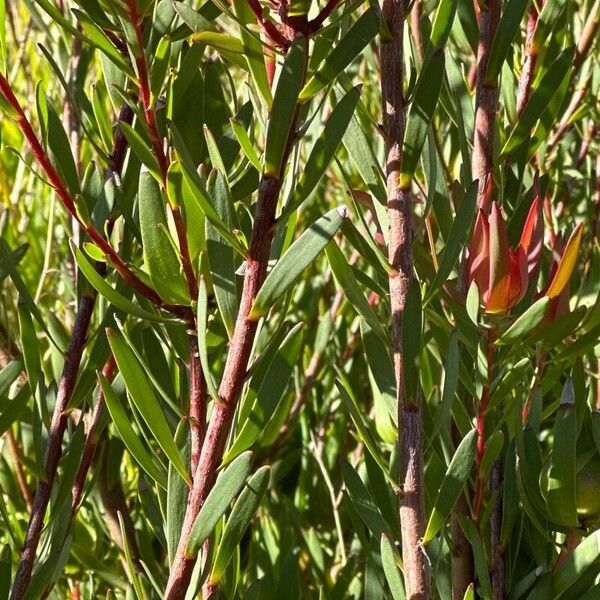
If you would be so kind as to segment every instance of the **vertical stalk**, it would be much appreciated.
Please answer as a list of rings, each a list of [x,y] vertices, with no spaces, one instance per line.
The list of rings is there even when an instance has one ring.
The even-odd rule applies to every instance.
[[[491,516],[490,529],[492,560],[491,572],[492,586],[492,594],[494,600],[504,600],[506,595],[505,590],[505,575],[504,552],[500,541],[501,532],[503,503],[502,498],[503,475],[501,459],[499,457],[494,463],[491,470],[491,494],[496,496]]]
[[[66,428],[68,416],[66,410],[74,389],[95,303],[96,294],[92,294],[82,296],[66,355],[50,429],[46,454],[45,477],[38,485],[35,494],[25,541],[10,597],[11,600],[20,600],[24,597],[30,582],[34,562],[53,485],[61,455],[62,442]],[[113,172],[120,173],[124,160],[127,146],[124,138],[118,127],[115,135],[109,170],[109,177]],[[25,119],[27,136],[38,158],[47,159],[45,153],[39,154],[36,144],[37,139],[27,121]],[[131,122],[133,114],[129,108],[121,110],[119,121]],[[99,263],[99,271],[106,268],[105,263]],[[63,185],[57,175],[57,184]]]
[[[38,483],[26,535],[10,598],[12,600],[20,600],[24,597],[31,578],[34,561],[42,530],[45,513],[49,502],[53,484],[61,456],[62,442],[68,419],[67,407],[74,388],[81,358],[84,348],[95,302],[95,295],[84,295],[81,300],[66,355],[50,428],[45,463],[44,478]]]
[[[486,446],[486,435],[485,430],[487,410],[489,403],[493,369],[495,331],[492,327],[488,332],[486,343],[487,375],[482,390],[476,421],[477,438],[476,459],[476,494],[474,502],[474,518],[478,524],[485,487],[485,483],[481,469]]]
[[[537,49],[533,45],[533,40],[539,16],[538,7],[535,3],[531,6],[527,24],[525,46],[525,60],[520,74],[517,95],[517,114],[521,115],[529,98],[537,59]]]
[[[500,6],[501,0],[488,0],[487,4],[483,3],[479,16],[479,37],[477,57],[476,86],[475,121],[474,143],[472,171],[473,179],[479,181],[478,198],[478,206],[486,210],[490,207],[486,205],[485,185],[489,174],[491,176],[493,165],[493,150],[498,93],[497,82],[486,82],[489,55],[500,17]]]
[[[190,337],[189,346],[190,360],[189,358],[190,378],[190,405],[189,409],[190,415],[191,447],[191,472],[194,474],[198,464],[206,427],[205,423],[207,402],[208,398],[207,393],[207,388],[199,357],[198,342],[195,333]]]
[[[397,395],[400,438],[400,465],[399,482],[402,492],[400,503],[400,513],[405,581],[407,597],[412,600],[424,600],[430,597],[430,564],[421,541],[424,529],[422,431],[420,407],[418,403],[405,402],[403,353],[402,348],[402,319],[409,285],[413,275],[412,236],[412,197],[409,189],[398,187],[401,165],[401,153],[405,124],[405,108],[402,90],[403,72],[403,42],[404,8],[402,0],[382,0],[382,14],[390,35],[381,41],[381,85],[383,116],[383,131],[385,147],[385,165],[389,222],[389,259],[395,271],[389,278],[392,314],[392,334]]]

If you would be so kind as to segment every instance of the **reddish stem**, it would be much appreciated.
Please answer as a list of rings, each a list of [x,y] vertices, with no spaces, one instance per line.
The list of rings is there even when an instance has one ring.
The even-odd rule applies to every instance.
[[[148,69],[144,48],[142,24],[137,11],[136,0],[128,0],[128,13],[130,21],[135,30],[137,46],[135,58],[138,74],[138,85],[140,98],[146,123],[150,133],[153,152],[157,160],[161,176],[163,189],[166,189],[169,163],[157,128],[155,109],[152,99]],[[185,224],[179,207],[169,204],[173,217],[178,239],[183,269],[186,279],[191,301],[196,300],[198,293],[198,286],[191,260]]]
[[[81,500],[86,477],[98,447],[101,437],[102,432],[98,430],[99,422],[105,407],[105,401],[104,394],[100,390],[92,413],[80,464],[72,489],[71,516],[72,519]],[[116,364],[112,355],[110,355],[105,364],[102,370],[102,374],[110,381],[114,378]]]
[[[525,59],[519,80],[517,96],[517,112],[520,116],[529,98],[537,60],[537,48],[534,47],[533,40],[539,17],[537,4],[533,3],[531,7],[527,24],[525,46]]]
[[[497,99],[498,95],[497,82],[487,82],[487,67],[489,55],[500,17],[500,0],[490,0],[483,5],[479,15],[479,39],[477,57],[475,124],[472,174],[474,180],[479,180],[478,205],[486,210],[490,208],[484,205],[485,193],[485,184],[487,177],[491,177],[493,165],[493,147],[496,121]]]
[[[285,49],[290,45],[290,42],[270,19],[266,18],[263,14],[263,10],[259,0],[248,0],[248,3],[258,22],[273,44],[277,47]]]
[[[25,541],[10,597],[11,600],[20,600],[24,597],[30,582],[34,561],[42,530],[45,513],[49,502],[53,484],[62,452],[62,442],[68,419],[67,407],[74,388],[80,363],[95,302],[95,295],[86,295],[81,298],[78,313],[67,351],[50,428],[46,453],[44,476],[38,483]]]
[[[208,401],[207,386],[199,358],[198,343],[195,333],[190,336],[189,347],[190,357],[189,361],[190,369],[190,410],[191,450],[191,473],[195,473],[199,461],[206,428],[206,410]]]
[[[479,520],[485,485],[484,477],[482,471],[482,463],[486,447],[486,438],[485,431],[486,415],[489,403],[493,369],[495,330],[492,328],[488,330],[486,354],[487,360],[487,376],[483,387],[476,420],[477,441],[476,456],[476,494],[474,504],[474,519],[478,524]]]
[[[78,214],[75,203],[40,143],[21,106],[4,76],[0,73],[0,92],[15,111],[14,119],[26,138],[35,157],[45,173],[51,185],[67,211],[82,227],[91,240],[106,254],[120,276],[134,289],[153,303],[178,316],[183,317],[186,312],[184,307],[165,304],[155,291],[138,278],[129,268],[110,244],[92,225],[83,221]]]
[[[333,12],[339,4],[340,0],[329,0],[323,8],[314,19],[309,22],[309,29],[311,33],[315,32],[321,27],[324,22]]]

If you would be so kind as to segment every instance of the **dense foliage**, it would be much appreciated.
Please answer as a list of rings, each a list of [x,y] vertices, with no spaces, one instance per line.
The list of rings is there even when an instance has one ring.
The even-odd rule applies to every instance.
[[[599,0],[387,0],[377,3],[308,0],[0,0],[0,542],[0,598],[231,598],[592,599],[600,596],[600,287]]]

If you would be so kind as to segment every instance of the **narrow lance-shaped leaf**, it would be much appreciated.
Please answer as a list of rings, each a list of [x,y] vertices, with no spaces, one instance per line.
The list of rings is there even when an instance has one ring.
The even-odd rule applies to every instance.
[[[268,275],[253,304],[248,318],[256,319],[265,314],[274,303],[289,289],[304,270],[311,264],[330,241],[340,228],[346,215],[345,207],[339,207],[333,209],[315,221],[291,246],[276,264]]]
[[[181,262],[175,250],[169,233],[163,197],[157,181],[145,170],[141,171],[139,181],[138,201],[140,225],[143,247],[144,262],[155,289],[166,302],[185,304],[189,304],[190,300],[189,293],[182,270]]]
[[[369,8],[361,15],[327,57],[322,62],[300,93],[300,99],[302,103],[312,97],[335,80],[338,75],[356,58],[376,35],[379,31],[380,21],[377,11],[373,8]]]
[[[174,318],[165,317],[152,313],[135,304],[123,296],[118,292],[101,276],[79,248],[73,243],[70,244],[78,266],[85,277],[98,292],[117,308],[140,319],[157,322],[174,322]]]
[[[298,323],[290,332],[273,358],[265,374],[256,399],[245,422],[231,447],[223,459],[223,463],[225,464],[252,445],[263,431],[282,397],[293,369],[297,361],[301,346],[303,334],[302,324]]]
[[[504,9],[494,37],[488,60],[486,76],[486,84],[491,85],[495,85],[499,77],[503,62],[506,60],[513,41],[519,29],[522,18],[529,3],[529,0],[509,0]]]
[[[445,47],[452,28],[457,8],[458,0],[441,0],[438,7],[432,28],[431,39],[431,47],[435,50]]]
[[[206,246],[213,287],[216,299],[223,322],[230,337],[233,335],[233,331],[238,311],[238,303],[236,279],[234,250],[222,237],[217,229],[207,219],[206,226]],[[212,171],[209,180],[209,192],[213,205],[222,217],[224,222],[231,230],[237,229],[235,221],[235,211],[226,179],[220,171]]]
[[[298,96],[305,77],[307,57],[307,43],[305,37],[299,37],[290,47],[280,73],[275,93],[267,132],[264,156],[264,170],[267,175],[278,178],[282,170],[282,163],[295,118],[298,102]]]
[[[428,130],[433,116],[441,88],[444,72],[444,55],[443,50],[437,50],[425,64],[418,80],[407,119],[406,130],[403,145],[401,172],[399,182],[399,186],[404,189],[408,189],[413,178],[427,135]]]
[[[247,26],[256,24],[256,19],[250,8],[249,3],[245,0],[233,0],[233,6],[236,14],[239,20],[239,32],[244,50],[244,56],[249,68],[256,88],[266,106],[270,108],[273,100],[270,87],[267,76],[265,64],[264,51],[260,39],[248,31]]]
[[[474,428],[462,439],[448,467],[437,496],[434,507],[429,519],[423,540],[425,544],[431,541],[444,525],[454,505],[462,492],[467,479],[474,463],[477,436]]]
[[[335,242],[331,241],[326,247],[326,253],[333,273],[336,280],[344,292],[346,296],[354,308],[380,338],[386,343],[389,338],[382,326],[380,321],[375,312],[361,291],[355,276],[347,260]]]
[[[98,377],[109,413],[119,435],[132,456],[150,477],[160,485],[163,489],[167,490],[167,476],[165,471],[157,465],[152,457],[142,443],[138,433],[136,433],[131,425],[131,419],[122,407],[120,402],[109,381],[100,373]]]
[[[440,266],[427,293],[425,301],[428,302],[445,282],[455,266],[460,254],[466,243],[473,224],[476,210],[477,190],[477,182],[473,182],[466,191],[459,206],[448,237],[444,253],[441,259]]]
[[[573,384],[570,378],[566,381],[563,391],[560,405],[556,413],[554,425],[554,432],[551,457],[551,462],[548,474],[548,486],[546,500],[549,513],[553,520],[564,526],[577,526],[576,471],[577,421]]]
[[[209,579],[209,583],[214,584],[220,581],[231,558],[245,531],[253,517],[268,487],[271,469],[269,465],[259,468],[249,480],[236,501],[226,524],[218,547]]]
[[[380,546],[381,552],[381,559],[384,573],[392,595],[393,600],[405,600],[405,592],[401,574],[399,567],[400,562],[400,558],[396,549],[387,535],[384,532],[381,536],[381,542]]]
[[[109,343],[119,370],[123,378],[132,401],[146,423],[153,437],[166,454],[169,460],[179,472],[186,482],[191,483],[190,478],[165,417],[150,385],[139,363],[129,348],[123,337],[108,328],[107,335]]]
[[[186,555],[196,556],[199,550],[244,484],[251,468],[253,455],[251,451],[247,451],[238,456],[220,473],[214,486],[207,497],[195,520],[186,549]]]
[[[504,332],[496,342],[497,345],[511,344],[519,340],[531,332],[536,326],[540,324],[544,317],[550,300],[549,296],[543,296],[533,304],[521,315],[517,319],[506,332]]]
[[[558,569],[554,571],[552,579],[551,596],[552,599],[563,598],[567,599],[570,595],[563,595],[569,588],[582,578],[582,576],[587,569],[597,562],[600,552],[600,530],[596,530],[581,541],[573,551],[567,557]]]
[[[315,188],[326,171],[339,146],[356,108],[360,97],[360,86],[350,90],[335,106],[325,125],[321,134],[312,148],[290,204],[285,207],[283,215],[286,215],[297,208],[310,194]]]

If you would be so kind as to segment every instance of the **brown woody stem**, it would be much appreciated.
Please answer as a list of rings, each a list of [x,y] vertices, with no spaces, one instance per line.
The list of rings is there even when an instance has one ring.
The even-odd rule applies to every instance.
[[[478,205],[486,211],[489,207],[485,203],[485,183],[493,168],[493,150],[498,93],[497,82],[487,82],[487,65],[492,44],[500,17],[500,0],[489,0],[487,4],[483,3],[479,17],[479,39],[477,57],[475,114],[475,124],[472,172],[473,180],[479,180],[478,199]]]
[[[491,488],[492,498],[495,494],[494,506],[491,515],[490,530],[492,561],[491,566],[492,594],[494,600],[505,600],[506,596],[505,569],[504,552],[500,541],[501,532],[503,504],[502,499],[503,484],[502,465],[499,458],[494,463],[491,470]]]
[[[382,0],[382,15],[390,35],[381,41],[381,87],[383,111],[383,132],[385,147],[385,168],[387,184],[387,199],[389,222],[389,260],[395,271],[389,280],[392,315],[392,333],[400,441],[400,465],[399,484],[402,490],[400,505],[400,515],[406,594],[411,600],[425,600],[431,597],[430,582],[430,564],[421,540],[424,530],[424,483],[421,412],[418,402],[406,402],[404,384],[404,367],[401,330],[403,314],[409,285],[413,275],[412,236],[412,199],[410,190],[399,187],[402,145],[405,123],[405,108],[402,90],[403,72],[403,41],[404,7],[402,0]]]

